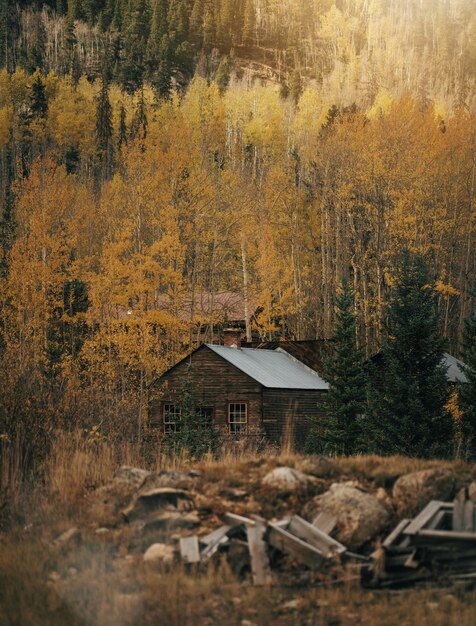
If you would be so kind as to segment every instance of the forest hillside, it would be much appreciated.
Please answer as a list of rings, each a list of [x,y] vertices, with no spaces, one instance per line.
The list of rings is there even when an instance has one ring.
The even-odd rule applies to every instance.
[[[475,95],[476,57],[475,17],[471,0],[363,0],[331,2],[327,0],[74,0],[43,3],[0,1],[0,240],[1,244],[0,353],[5,383],[1,388],[2,432],[8,438],[19,432],[37,433],[40,440],[62,424],[82,423],[87,430],[111,428],[117,433],[143,436],[151,381],[223,323],[213,306],[225,293],[244,301],[247,333],[266,340],[331,338],[335,321],[335,295],[344,276],[353,293],[357,340],[365,359],[379,350],[387,337],[388,301],[395,283],[395,268],[402,249],[422,258],[435,301],[440,331],[450,352],[461,357],[465,321],[474,309],[476,140]]]

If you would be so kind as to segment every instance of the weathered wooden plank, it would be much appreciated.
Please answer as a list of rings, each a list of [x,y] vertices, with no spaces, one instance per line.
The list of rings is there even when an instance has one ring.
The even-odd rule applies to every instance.
[[[330,535],[335,528],[337,524],[337,518],[333,515],[327,512],[323,511],[318,514],[314,520],[312,525],[324,533]]]
[[[424,529],[419,531],[417,536],[427,539],[441,540],[453,542],[460,542],[465,541],[472,542],[476,542],[476,532],[453,531],[433,530],[428,530]]]
[[[287,531],[303,539],[316,548],[327,557],[329,557],[336,553],[340,554],[346,551],[346,547],[341,544],[299,516],[296,515],[291,517],[291,518]]]
[[[386,538],[382,544],[383,548],[388,548],[392,546],[401,536],[404,530],[410,523],[410,519],[402,519],[399,523]]]
[[[229,531],[232,527],[229,525],[223,525],[208,534],[204,536],[200,537],[200,543],[204,544],[208,546],[215,543],[219,541],[225,536],[226,536]]]
[[[475,507],[474,503],[470,500],[466,500],[464,504],[463,517],[463,526],[462,530],[468,532],[472,532],[475,530],[474,523],[474,519]]]
[[[420,566],[420,562],[416,559],[416,555],[417,551],[413,550],[412,552],[407,558],[404,563],[404,566],[407,568],[416,569]]]
[[[452,504],[434,500],[429,503],[411,522],[405,529],[403,532],[408,535],[413,535],[417,533],[427,524],[428,524],[435,514],[439,512],[443,508],[448,508],[452,507]]]
[[[201,553],[201,560],[205,561],[215,554],[221,546],[228,542],[229,539],[227,534],[231,529],[232,527],[228,525],[223,525],[214,531],[200,538],[200,542],[205,545],[205,546]]]
[[[254,526],[256,522],[249,518],[231,513],[225,513],[225,520],[227,524],[233,527],[239,525],[243,525],[247,527],[250,526]]]
[[[443,521],[445,517],[449,515],[449,512],[446,510],[440,510],[439,512],[434,515],[434,516],[428,523],[425,527],[425,529],[430,530],[435,530],[442,529],[441,526]]]
[[[229,542],[229,537],[226,535],[221,538],[221,539],[214,543],[208,545],[202,550],[201,555],[201,560],[206,561],[212,557],[219,549],[222,546]]]
[[[180,538],[180,550],[181,556],[183,561],[187,563],[195,563],[200,562],[200,554],[198,537],[194,535],[190,537],[184,537]]]
[[[453,513],[452,527],[453,531],[464,531],[464,517],[465,501],[460,498],[456,498],[454,502]]]
[[[342,556],[346,559],[353,559],[362,562],[367,563],[371,561],[371,560],[372,559],[367,556],[352,552],[348,550],[346,550],[343,554]]]
[[[256,521],[255,525],[247,527],[248,547],[250,555],[253,580],[254,584],[258,586],[268,585],[272,583],[272,575],[270,567],[266,544],[264,540],[264,535],[266,531],[266,524],[262,521]]]
[[[313,569],[318,569],[321,565],[324,559],[323,555],[320,551],[310,544],[277,525],[269,522],[269,541],[272,546],[283,552],[288,554],[302,563]]]

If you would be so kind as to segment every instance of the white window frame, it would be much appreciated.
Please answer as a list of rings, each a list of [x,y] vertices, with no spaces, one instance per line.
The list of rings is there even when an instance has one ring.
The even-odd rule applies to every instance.
[[[228,402],[228,426],[229,434],[246,434],[248,427],[248,402]],[[237,409],[232,407],[244,407],[244,415],[241,408],[239,410],[240,415],[238,416],[243,419],[238,420],[235,418],[232,422],[232,415]]]
[[[175,433],[180,432],[181,412],[181,407],[171,402],[169,403],[163,403],[162,415],[163,419],[164,433]],[[170,418],[173,416],[172,420]]]

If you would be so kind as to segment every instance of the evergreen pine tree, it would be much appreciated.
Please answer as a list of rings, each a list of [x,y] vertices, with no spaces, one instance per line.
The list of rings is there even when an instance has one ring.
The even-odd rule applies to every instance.
[[[330,353],[324,361],[324,378],[330,384],[325,404],[328,421],[322,432],[322,441],[311,425],[310,437],[307,444],[308,452],[326,451],[341,454],[351,454],[356,451],[359,439],[359,417],[364,411],[366,396],[366,378],[363,365],[363,351],[357,346],[356,329],[356,316],[354,310],[354,295],[346,279],[344,277],[340,292],[336,297],[336,319]]]
[[[156,91],[159,98],[168,99],[172,88],[172,69],[170,45],[168,36],[164,34],[162,46],[162,57],[157,70],[151,82]]]
[[[121,103],[119,115],[119,123],[117,145],[117,150],[120,155],[123,146],[127,143],[127,133],[126,116],[126,112],[125,107],[123,103]]]
[[[112,109],[109,98],[109,90],[107,80],[103,76],[101,89],[98,100],[96,112],[96,180],[97,185],[111,177],[113,171],[114,157],[112,114]]]
[[[124,34],[123,39],[123,49],[124,53],[122,61],[121,74],[122,83],[125,90],[132,94],[135,91],[142,85],[144,77],[146,60],[147,42],[149,38],[150,22],[150,16],[149,5],[146,0],[131,0],[128,9],[123,17],[122,30]]]
[[[20,31],[19,16],[19,12],[17,9],[17,3],[13,0],[0,0],[0,68],[5,68],[10,72],[15,71],[16,55],[16,45]]]
[[[148,123],[145,108],[144,94],[143,89],[140,92],[136,108],[132,119],[130,131],[130,139],[138,141],[142,148],[144,148],[143,142],[144,142],[147,135],[147,129]]]
[[[215,81],[219,88],[222,95],[226,90],[230,80],[230,60],[228,56],[224,55],[221,59],[215,74]]]
[[[46,118],[48,113],[48,103],[43,82],[39,73],[38,72],[31,88],[30,109],[30,117],[34,119],[42,118]]]
[[[158,92],[159,76],[163,70],[163,63],[168,66],[170,54],[167,32],[168,25],[167,20],[168,3],[167,0],[156,0],[153,10],[151,26],[146,52],[146,76]]]
[[[468,382],[459,384],[459,404],[462,411],[462,430],[464,439],[465,451],[465,456],[470,459],[476,458],[476,315],[474,311],[465,319],[463,339],[463,351],[462,355],[465,366],[463,370]],[[473,288],[473,297],[476,297],[476,282]]]
[[[413,256],[404,251],[401,263],[397,269],[396,284],[388,304],[388,336],[383,347],[383,364],[377,375],[371,377],[370,401],[366,418],[365,437],[373,451],[383,454],[401,454],[420,457],[447,455],[451,449],[453,432],[452,419],[445,407],[448,397],[448,387],[445,366],[443,362],[445,342],[440,332],[435,293],[429,282],[425,262],[421,256]]]
[[[188,10],[186,0],[170,0],[168,12],[168,32],[176,47],[177,46],[188,38]]]
[[[205,0],[195,0],[193,6],[190,16],[189,28],[190,30],[190,41],[198,47],[202,45],[203,41],[203,24],[205,8]]]
[[[40,16],[38,16],[35,22],[33,41],[28,43],[28,46],[26,52],[26,68],[28,72],[32,73],[38,70],[43,71],[43,63],[45,52],[47,38],[45,28],[42,20]]]
[[[302,79],[299,70],[294,70],[291,74],[289,78],[289,94],[292,98],[296,105],[302,93],[303,87],[302,83]]]
[[[12,189],[12,185],[15,179],[15,171],[13,153],[14,140],[13,129],[10,129],[10,139],[5,148],[5,180],[4,182],[5,188],[0,226],[0,278],[5,277],[8,271],[8,266],[7,255],[13,244],[15,233],[14,206],[14,198]]]

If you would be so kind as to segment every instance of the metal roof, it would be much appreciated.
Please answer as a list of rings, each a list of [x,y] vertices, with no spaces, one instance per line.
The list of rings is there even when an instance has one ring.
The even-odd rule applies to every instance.
[[[467,383],[468,380],[465,374],[460,368],[459,365],[464,367],[464,363],[451,355],[447,353],[444,353],[444,365],[448,368],[446,373],[447,379],[451,382],[460,382]]]
[[[246,348],[235,348],[218,345],[206,344],[206,346],[218,355],[265,387],[270,388],[295,389],[328,390],[329,386],[316,372],[302,363],[280,348],[273,350]]]

